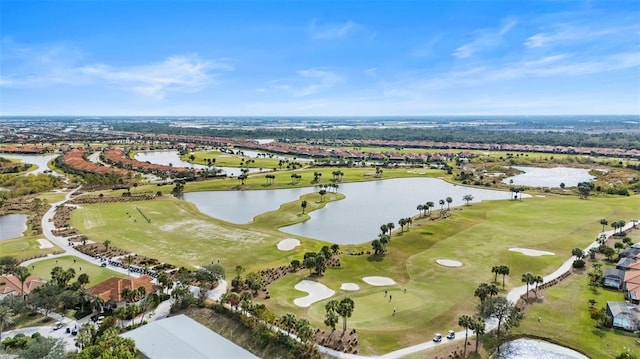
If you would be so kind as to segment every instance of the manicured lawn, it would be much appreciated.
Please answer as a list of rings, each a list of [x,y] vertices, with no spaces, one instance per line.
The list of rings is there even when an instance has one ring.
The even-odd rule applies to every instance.
[[[252,158],[248,156],[233,155],[216,151],[199,151],[190,153],[181,157],[182,160],[186,161],[190,160],[190,156],[192,153],[195,157],[194,163],[203,165],[207,165],[209,163],[205,159],[215,159],[214,166],[227,167],[240,167],[242,163],[246,168],[245,162],[249,160],[253,162],[248,163],[248,167],[253,168],[273,169],[278,167],[279,160],[272,158]]]
[[[574,198],[546,197],[527,199],[523,201],[499,201],[485,202],[456,210],[450,219],[435,221],[414,218],[414,223],[409,231],[402,234],[394,233],[388,254],[381,262],[367,256],[342,256],[342,269],[331,269],[319,280],[337,293],[336,300],[346,295],[354,299],[356,308],[348,326],[358,330],[360,351],[367,354],[379,354],[430,339],[434,332],[444,332],[449,329],[459,330],[457,319],[462,314],[475,314],[477,301],[473,293],[479,282],[492,282],[491,266],[505,264],[511,268],[511,276],[507,277],[505,294],[510,288],[521,285],[520,276],[526,272],[542,275],[550,273],[569,257],[572,247],[585,247],[594,240],[599,230],[598,222],[600,217],[629,218],[640,209],[637,198],[594,199],[584,201]],[[329,299],[317,303],[308,308],[297,308],[293,303],[293,299],[306,295],[293,289],[294,285],[309,274],[307,270],[274,282],[269,288],[272,298],[266,302],[279,315],[289,312],[310,319],[313,325],[324,328],[324,305]],[[395,300],[390,304],[384,301],[384,287],[373,287],[364,283],[360,278],[372,275],[392,277],[398,284],[391,288]],[[507,250],[512,247],[521,247],[555,252],[555,256],[531,257]],[[447,268],[436,264],[434,260],[443,258],[461,261],[465,265],[460,268]],[[338,289],[343,282],[356,282],[362,289],[348,294]],[[391,316],[394,302],[398,311],[396,316]],[[408,289],[407,295],[400,291],[406,285]]]
[[[126,277],[126,275],[111,270],[98,265],[73,256],[64,256],[60,257],[48,259],[36,262],[29,266],[29,269],[33,275],[38,276],[45,280],[50,280],[51,276],[51,271],[54,267],[59,266],[65,270],[72,267],[76,272],[76,277],[71,281],[75,281],[80,274],[85,273],[89,275],[90,283],[89,281],[88,287],[90,287],[114,276],[119,277]]]
[[[511,288],[521,285],[520,278],[526,272],[543,275],[553,272],[560,264],[570,257],[572,248],[585,247],[592,242],[601,229],[599,222],[601,218],[630,220],[640,214],[640,202],[637,197],[591,198],[585,201],[575,197],[547,195],[518,201],[489,201],[453,209],[450,219],[433,221],[416,217],[409,231],[393,233],[388,254],[383,258],[343,255],[341,269],[329,269],[319,281],[337,291],[336,300],[348,294],[357,304],[348,326],[358,330],[360,352],[364,354],[380,354],[429,340],[435,332],[445,332],[449,329],[459,330],[457,319],[462,314],[476,313],[477,298],[472,295],[479,282],[492,282],[491,266],[506,264],[512,269],[503,294]],[[277,231],[278,227],[304,220],[308,217],[300,213],[299,201],[284,204],[276,211],[257,216],[251,224],[237,225],[211,218],[201,213],[191,203],[165,196],[151,201],[94,205],[85,205],[72,213],[72,225],[95,241],[112,240],[112,245],[177,265],[196,266],[219,260],[231,278],[235,266],[239,264],[251,271],[288,264],[293,259],[301,259],[304,251],[316,251],[326,243],[304,238],[300,247],[288,252],[277,251],[276,245],[283,238],[292,237]],[[293,303],[294,299],[306,295],[292,287],[309,274],[307,269],[274,282],[269,288],[271,298],[264,303],[279,316],[289,312],[310,320],[313,326],[323,327],[325,300],[306,308],[298,308]],[[363,282],[361,277],[374,275],[392,277],[398,284],[388,288],[395,299],[390,304],[383,296],[384,287],[374,287]],[[187,190],[224,189],[238,184],[237,179],[187,183]],[[368,168],[343,169],[345,181],[368,180],[375,170]],[[513,246],[554,252],[554,256],[532,257],[509,251]],[[464,265],[458,269],[439,266],[435,259],[451,259],[461,261]],[[309,203],[308,212],[323,204],[314,199],[316,189],[310,189],[310,194],[303,196]],[[384,178],[409,176],[408,169],[384,170]],[[341,246],[344,253],[371,250],[370,243],[353,246]],[[338,289],[344,281],[360,284],[361,290],[347,293]],[[248,188],[265,188],[263,175],[248,179]],[[313,170],[300,171],[306,186],[313,177]],[[285,175],[279,186],[289,186],[290,178],[283,172],[277,171],[275,176]],[[149,224],[135,211],[137,206],[153,221]],[[332,172],[326,169],[322,181],[327,184]],[[427,171],[422,175],[431,176],[437,173]],[[394,305],[398,314],[391,316]],[[405,285],[408,289],[406,294],[401,291]],[[327,195],[327,200],[339,198]],[[379,228],[379,223],[370,224]]]
[[[56,192],[47,192],[39,195],[38,197],[43,200],[46,200],[49,204],[59,202],[65,199],[65,195],[64,193]]]
[[[40,248],[40,244],[37,239],[45,237],[41,235],[39,236],[30,236],[7,240],[0,241],[0,256],[10,256],[14,257],[21,262],[32,258],[62,251],[59,247],[55,246],[51,248]]]
[[[549,337],[559,344],[579,350],[591,358],[611,358],[617,356],[627,348],[634,350],[639,346],[634,342],[639,338],[628,332],[611,329],[599,329],[595,327],[596,322],[590,318],[589,309],[589,299],[596,299],[595,308],[605,308],[607,301],[624,301],[622,292],[600,288],[594,293],[588,286],[589,279],[585,270],[572,275],[558,285],[544,290],[544,298],[543,303],[526,306],[525,318],[520,327],[514,330],[514,334],[519,334]],[[539,323],[537,317],[541,318]]]
[[[278,226],[307,219],[308,215],[298,215],[300,211],[299,202],[285,205],[279,215],[263,214],[257,224],[233,224],[212,218],[199,212],[193,204],[167,196],[150,201],[93,205],[84,205],[72,213],[72,225],[93,240],[101,243],[105,240],[111,240],[111,245],[179,266],[196,267],[219,260],[229,271],[237,265],[245,266],[249,270],[257,270],[269,266],[275,266],[290,262],[293,256],[301,257],[305,250],[318,250],[324,243],[300,237],[302,244],[294,250],[285,252],[278,250],[277,245],[279,241],[293,236],[277,231]],[[319,194],[313,193],[314,200],[309,200],[309,209],[318,206]],[[152,222],[148,224],[135,208],[140,208]],[[323,205],[336,195],[327,194]]]

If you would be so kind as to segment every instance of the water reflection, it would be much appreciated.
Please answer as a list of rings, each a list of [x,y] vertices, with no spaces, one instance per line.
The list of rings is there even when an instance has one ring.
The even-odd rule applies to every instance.
[[[0,216],[0,240],[3,240],[20,237],[27,228],[27,223],[28,215],[24,214],[9,214]]]
[[[545,341],[522,338],[503,344],[500,348],[500,352],[499,359],[538,359],[542,358],[547,359],[589,359],[588,357],[571,349],[556,345]]]
[[[61,175],[48,169],[47,165],[49,161],[59,156],[58,154],[50,155],[35,155],[13,154],[8,154],[0,153],[0,157],[12,159],[17,159],[25,163],[35,164],[39,167],[35,170],[28,172],[30,174],[34,174],[47,173],[56,176],[61,176]]]
[[[202,169],[210,168],[208,166],[190,163],[181,159],[177,151],[152,151],[150,152],[139,152],[135,155],[135,159],[142,162],[147,162],[169,166]],[[241,169],[233,167],[223,167],[215,166],[215,168],[220,169],[228,176],[239,176],[241,173]],[[259,172],[259,169],[255,168],[249,168],[249,172]]]
[[[596,178],[589,174],[590,169],[570,168],[564,167],[546,168],[534,167],[512,166],[513,168],[526,172],[518,175],[506,178],[502,182],[508,185],[512,179],[514,185],[522,185],[534,187],[554,187],[559,188],[562,182],[568,187],[576,186],[579,182],[590,181]]]
[[[431,201],[436,205],[432,210],[437,213],[440,209],[439,200],[451,197],[452,201],[451,206],[459,206],[464,204],[463,195],[472,194],[474,202],[485,200],[510,199],[510,193],[506,192],[457,186],[438,179],[426,178],[405,178],[379,181],[340,184],[339,192],[347,195],[344,200],[328,203],[325,208],[310,213],[310,221],[282,228],[283,232],[319,239],[338,244],[355,244],[370,241],[377,236],[381,224],[391,222],[397,223],[400,218],[417,215],[416,206]],[[236,223],[248,223],[255,215],[276,209],[283,203],[295,200],[302,194],[319,191],[317,188],[297,188],[295,189],[247,191],[215,191],[186,193],[184,198],[194,203],[203,212],[213,217]]]

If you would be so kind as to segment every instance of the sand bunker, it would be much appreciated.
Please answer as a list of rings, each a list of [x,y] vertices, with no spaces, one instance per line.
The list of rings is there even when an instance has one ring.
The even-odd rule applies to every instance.
[[[536,256],[551,255],[555,255],[555,253],[546,251],[537,250],[522,248],[509,248],[509,251],[512,251],[521,253],[528,256]]]
[[[309,293],[307,296],[300,298],[294,299],[294,304],[300,307],[308,307],[312,304],[316,302],[330,297],[334,295],[336,291],[334,291],[322,284],[317,282],[307,280],[303,280],[294,287],[295,289]]]
[[[51,242],[45,239],[38,239],[39,244],[40,244],[39,248],[41,249],[48,248],[53,248],[54,246]]]
[[[437,259],[436,262],[440,265],[448,267],[460,267],[463,265],[462,262],[457,261],[453,260],[445,259]]]
[[[280,241],[277,246],[279,250],[284,251],[286,251],[291,250],[300,245],[300,241],[297,239],[292,238],[288,238]]]
[[[340,288],[342,290],[351,291],[355,291],[360,289],[359,285],[358,285],[355,283],[343,283]]]
[[[396,282],[392,279],[387,277],[375,276],[372,276],[368,277],[363,277],[362,280],[368,284],[370,285],[377,286],[383,286],[394,285]]]

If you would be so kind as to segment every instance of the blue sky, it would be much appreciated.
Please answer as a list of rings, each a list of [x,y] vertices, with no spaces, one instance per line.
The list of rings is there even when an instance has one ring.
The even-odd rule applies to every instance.
[[[0,7],[0,115],[202,115],[297,116],[525,114],[640,114],[640,1],[603,0],[599,1],[338,1],[54,1],[42,2],[1,0]]]

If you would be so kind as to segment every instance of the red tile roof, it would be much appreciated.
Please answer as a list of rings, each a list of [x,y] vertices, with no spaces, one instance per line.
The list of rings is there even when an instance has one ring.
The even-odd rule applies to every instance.
[[[12,275],[2,275],[0,278],[0,295],[5,295],[11,293],[14,295],[20,295],[21,288],[21,284],[19,279]],[[26,295],[30,294],[32,290],[44,284],[44,282],[41,282],[37,276],[28,277],[24,284],[24,294]]]
[[[119,302],[124,300],[121,295],[123,289],[127,288],[135,290],[141,286],[145,288],[147,294],[155,291],[156,287],[152,282],[152,278],[146,274],[137,278],[124,278],[112,277],[88,289],[91,294],[102,299],[105,302],[112,300]]]

